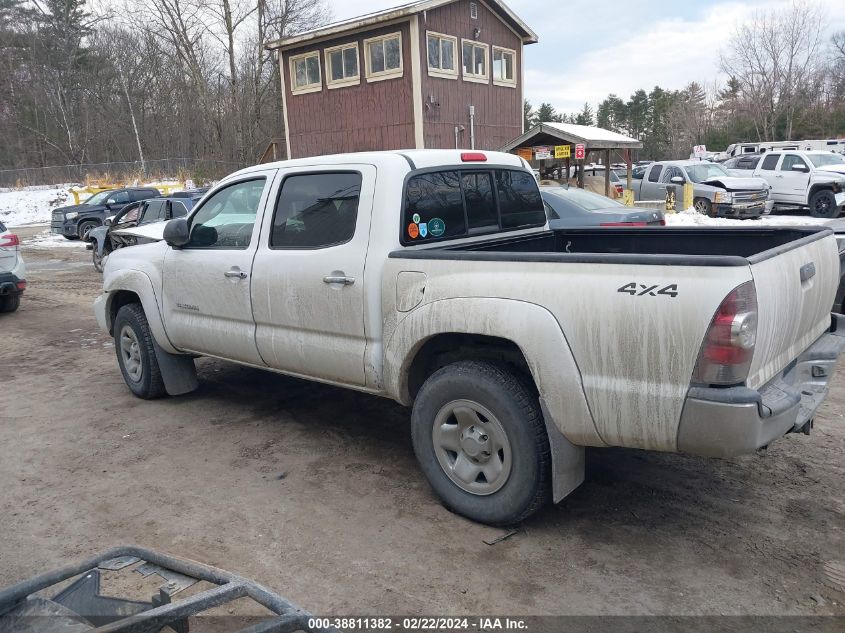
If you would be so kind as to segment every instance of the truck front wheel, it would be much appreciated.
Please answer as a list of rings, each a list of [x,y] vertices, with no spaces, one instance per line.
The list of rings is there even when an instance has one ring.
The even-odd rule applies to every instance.
[[[131,392],[142,399],[153,399],[163,396],[166,392],[154,348],[152,335],[142,307],[137,302],[121,306],[114,320],[114,340],[118,362],[124,379]]]
[[[715,217],[712,204],[710,200],[706,198],[695,198],[693,208],[699,213],[700,213],[709,217]]]
[[[78,224],[77,233],[80,239],[84,241],[88,241],[88,233],[94,228],[100,226],[98,222],[94,221],[84,221]]]
[[[470,519],[493,525],[510,525],[520,522],[536,512],[551,498],[551,463],[549,443],[537,397],[525,380],[504,366],[483,361],[462,361],[439,369],[425,381],[415,401],[412,414],[412,439],[415,452],[422,469],[432,488],[447,508]]]
[[[812,217],[821,218],[834,218],[838,217],[839,213],[836,203],[835,197],[832,191],[828,190],[820,190],[813,194],[809,203],[810,212]]]

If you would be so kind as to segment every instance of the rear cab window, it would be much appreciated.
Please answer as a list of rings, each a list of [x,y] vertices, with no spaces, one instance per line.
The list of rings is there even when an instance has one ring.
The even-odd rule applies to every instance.
[[[546,212],[536,181],[531,173],[515,169],[499,168],[474,169],[458,168],[411,174],[406,185],[400,242],[405,246],[502,231],[545,226]]]

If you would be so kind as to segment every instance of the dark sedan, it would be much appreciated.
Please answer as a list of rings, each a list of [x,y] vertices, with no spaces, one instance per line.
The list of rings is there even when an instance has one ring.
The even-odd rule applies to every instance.
[[[641,209],[631,208],[601,195],[573,187],[558,186],[540,188],[545,205],[550,227],[554,229],[577,226],[626,226],[637,227],[665,225],[665,218],[662,211],[651,209]]]

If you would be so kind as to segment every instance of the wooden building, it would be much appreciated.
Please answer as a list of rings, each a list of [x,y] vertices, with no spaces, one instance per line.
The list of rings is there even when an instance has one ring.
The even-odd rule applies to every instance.
[[[282,83],[286,154],[291,158],[342,152],[418,148],[459,148],[496,149],[523,132],[523,45],[537,42],[537,35],[499,0],[419,0],[409,4],[330,25],[271,43],[269,47],[277,51]]]

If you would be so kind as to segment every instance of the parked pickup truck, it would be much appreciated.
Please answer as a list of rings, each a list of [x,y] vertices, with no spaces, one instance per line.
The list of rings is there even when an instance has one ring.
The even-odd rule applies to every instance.
[[[164,224],[161,241],[117,250],[106,261],[102,294],[94,301],[98,324],[114,337],[119,367],[130,390],[142,399],[181,394],[198,387],[194,356],[205,355],[391,398],[411,408],[412,441],[423,473],[446,506],[470,518],[493,524],[512,524],[572,492],[584,479],[584,447],[618,446],[720,457],[750,452],[792,431],[809,431],[845,341],[845,317],[830,314],[839,278],[839,256],[833,232],[825,227],[737,229],[694,227],[548,229],[541,196],[528,164],[515,155],[453,150],[420,150],[313,157],[257,166],[234,173],[215,186],[188,214]]]
[[[771,185],[771,196],[776,205],[808,208],[813,217],[828,218],[837,218],[845,205],[845,156],[836,153],[820,151],[789,151],[767,153],[755,168],[754,175],[766,180]]]
[[[662,161],[651,164],[640,179],[631,181],[636,200],[661,200],[665,198],[667,186],[675,184],[678,188],[677,195],[682,195],[682,188],[685,183],[692,183],[694,190],[693,206],[698,212],[714,217],[755,218],[770,211],[771,207],[768,203],[769,186],[763,179],[732,176],[720,165],[705,161],[687,160]]]

